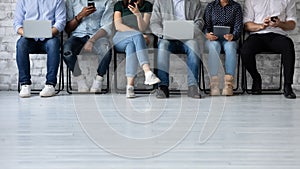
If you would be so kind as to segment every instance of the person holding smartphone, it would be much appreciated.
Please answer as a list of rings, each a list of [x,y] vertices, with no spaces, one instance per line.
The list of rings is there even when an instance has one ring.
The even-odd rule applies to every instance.
[[[233,85],[236,67],[237,59],[237,50],[238,46],[237,41],[240,37],[242,31],[243,25],[243,15],[241,5],[233,0],[214,0],[213,2],[209,3],[206,7],[204,15],[204,32],[206,35],[206,41],[205,43],[209,53],[208,56],[208,66],[210,77],[210,95],[215,96],[220,94],[219,80],[218,73],[220,65],[220,55],[222,48],[225,53],[225,72],[224,81],[225,85],[222,91],[222,95],[229,96],[233,95]],[[213,33],[214,25],[221,26],[230,26],[230,32],[219,38]]]
[[[103,77],[105,75],[110,63],[111,59],[111,46],[109,41],[109,37],[112,33],[112,29],[111,25],[113,17],[113,7],[115,0],[66,0],[67,16],[67,23],[65,29],[69,36],[67,40],[64,45],[64,60],[69,68],[72,72],[74,79],[77,83],[79,92],[101,92]],[[97,71],[96,76],[90,89],[86,83],[85,77],[82,74],[81,70],[77,61],[77,56],[81,51],[83,49],[88,52],[92,52],[98,55],[98,61],[99,63]]]
[[[152,10],[152,5],[150,2],[142,0],[132,1],[134,0],[123,0],[116,3],[114,7],[114,24],[116,32],[113,38],[113,41],[115,48],[118,52],[126,52],[126,76],[127,78],[126,95],[127,98],[135,98],[134,87],[134,78],[137,72],[138,65],[141,66],[145,74],[145,85],[152,85],[160,82],[160,80],[150,69],[148,54],[146,39],[148,37],[142,33],[148,29],[151,14]]]
[[[244,22],[245,30],[250,32],[250,36],[246,39],[243,45],[241,52],[243,64],[253,79],[252,90],[252,94],[260,94],[262,90],[262,80],[260,75],[256,67],[256,62],[255,55],[266,50],[276,52],[281,54],[283,60],[284,78],[284,96],[289,99],[295,99],[296,96],[292,88],[294,71],[295,63],[295,51],[293,41],[287,35],[289,34],[286,32],[295,29],[297,19],[295,1],[289,0],[245,0],[244,17]]]

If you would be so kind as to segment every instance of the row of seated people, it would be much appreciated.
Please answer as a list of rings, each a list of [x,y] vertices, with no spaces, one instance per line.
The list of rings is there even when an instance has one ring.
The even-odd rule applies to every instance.
[[[126,97],[131,98],[135,97],[134,88],[134,79],[139,64],[145,73],[145,85],[158,84],[156,98],[169,98],[169,79],[170,53],[185,53],[187,57],[186,62],[188,71],[187,72],[188,96],[194,98],[201,98],[198,88],[198,74],[200,58],[200,44],[201,36],[205,36],[205,45],[209,52],[208,65],[210,80],[211,95],[220,95],[218,71],[219,67],[219,58],[222,48],[225,53],[225,74],[224,78],[225,84],[221,94],[228,96],[233,95],[233,84],[236,66],[237,41],[240,37],[244,24],[246,30],[252,32],[243,45],[241,52],[243,63],[253,79],[252,92],[256,94],[261,93],[261,77],[256,68],[255,54],[267,49],[282,53],[284,68],[284,97],[289,98],[297,98],[292,89],[295,58],[295,53],[292,40],[288,37],[286,31],[295,29],[296,19],[295,2],[283,0],[277,1],[264,0],[260,1],[246,0],[243,14],[241,4],[232,0],[214,0],[207,5],[203,14],[200,1],[182,0],[156,0],[153,4],[144,0],[133,1],[129,0],[116,1],[112,0],[95,1],[89,5],[88,0],[58,0],[54,2],[47,1],[42,3],[37,0],[30,0],[33,5],[27,6],[24,0],[17,1],[14,26],[19,35],[23,35],[22,23],[24,19],[31,19],[35,20],[46,19],[53,21],[53,38],[47,39],[31,39],[21,36],[17,44],[17,62],[19,70],[19,82],[21,86],[20,97],[30,97],[30,78],[29,57],[30,49],[40,47],[48,53],[47,64],[47,79],[45,88],[41,91],[40,96],[46,97],[55,95],[56,78],[59,61],[59,41],[55,35],[64,29],[70,36],[64,44],[64,59],[67,65],[72,72],[75,80],[79,85],[79,91],[85,91],[96,92],[101,90],[104,75],[109,66],[111,58],[111,49],[110,36],[114,47],[117,51],[126,53],[126,74],[127,80]],[[194,24],[194,38],[187,40],[171,40],[163,38],[164,20],[192,20]],[[99,57],[99,66],[91,88],[87,87],[77,61],[77,55],[83,50],[96,53]],[[156,75],[151,71],[147,49],[148,36],[142,33],[149,28],[158,38],[157,67],[158,71]],[[213,32],[214,25],[230,26],[230,32],[221,37],[217,37]],[[36,16],[36,12],[45,12]],[[286,7],[280,8],[283,3]],[[113,34],[112,27],[116,30]]]

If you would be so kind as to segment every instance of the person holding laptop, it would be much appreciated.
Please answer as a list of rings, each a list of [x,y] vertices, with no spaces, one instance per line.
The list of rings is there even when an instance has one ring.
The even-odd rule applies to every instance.
[[[16,4],[16,8],[14,16],[14,28],[17,33],[22,36],[18,39],[16,46],[16,60],[18,68],[19,74],[19,84],[21,85],[21,89],[19,95],[21,97],[29,97],[31,94],[31,84],[32,84],[30,72],[30,63],[29,54],[39,52],[47,52],[47,66],[46,83],[43,89],[40,93],[40,97],[49,97],[55,95],[55,86],[57,83],[57,74],[60,61],[60,39],[58,35],[64,29],[66,20],[66,11],[65,4],[64,0],[41,1],[39,0],[17,0]],[[50,20],[52,24],[52,38],[47,38],[43,37],[29,38],[23,36],[24,35],[23,24],[25,20]]]
[[[214,96],[216,95],[220,95],[219,79],[218,74],[219,68],[221,64],[220,57],[221,50],[225,51],[225,66],[224,87],[222,91],[222,95],[228,96],[233,95],[233,89],[234,77],[236,68],[237,52],[238,45],[237,41],[240,37],[243,27],[243,15],[241,5],[233,0],[215,0],[209,3],[206,7],[204,15],[204,20],[205,24],[203,29],[205,34],[206,40],[205,45],[209,52],[208,57],[208,67],[210,78],[210,95]]]
[[[77,83],[79,92],[101,92],[103,80],[104,80],[103,76],[105,75],[110,63],[111,59],[111,46],[109,41],[109,37],[113,31],[111,26],[113,17],[113,6],[115,2],[114,0],[95,0],[91,1],[85,0],[66,0],[67,14],[67,24],[65,30],[70,36],[64,44],[64,60],[67,65],[72,72],[74,79]],[[83,49],[88,52],[92,52],[98,55],[98,63],[99,63],[96,76],[90,89],[89,88],[79,66],[77,59],[77,54],[78,56]]]
[[[296,6],[295,1],[291,0],[246,0],[244,8],[244,24],[245,30],[250,32],[249,37],[244,41],[241,53],[243,64],[253,79],[252,90],[252,94],[260,94],[262,90],[262,79],[256,67],[256,61],[255,56],[256,54],[266,50],[280,53],[283,61],[284,77],[284,96],[289,99],[295,99],[296,96],[292,89],[295,61],[295,54],[294,43],[288,36],[287,30],[288,31],[295,29],[297,21]]]
[[[157,0],[154,2],[152,15],[150,21],[150,27],[153,33],[159,38],[158,43],[157,65],[158,73],[158,77],[161,81],[158,85],[158,89],[156,95],[157,98],[169,98],[169,77],[170,57],[170,53],[183,53],[187,54],[187,61],[186,61],[188,69],[187,71],[188,73],[188,96],[194,98],[201,98],[198,88],[198,79],[200,59],[200,40],[201,32],[203,25],[203,20],[201,15],[202,11],[201,7],[200,0]],[[164,27],[168,20],[192,20],[194,27],[194,35],[193,39],[169,39],[164,37]]]
[[[161,81],[150,69],[148,54],[147,45],[148,36],[142,33],[147,30],[149,23],[152,10],[152,5],[150,2],[143,0],[136,0],[138,1],[130,0],[123,0],[116,3],[114,7],[114,23],[116,32],[113,38],[113,42],[117,51],[126,53],[126,76],[127,78],[126,95],[127,98],[135,98],[134,87],[134,78],[137,72],[138,65],[141,66],[145,74],[145,80],[144,84],[148,85],[152,85]]]

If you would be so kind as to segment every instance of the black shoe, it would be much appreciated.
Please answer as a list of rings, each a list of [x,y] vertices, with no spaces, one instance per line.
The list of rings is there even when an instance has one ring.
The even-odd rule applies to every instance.
[[[262,81],[260,76],[259,78],[255,79],[253,79],[253,82],[251,91],[253,95],[258,95],[262,93]]]
[[[296,97],[295,93],[294,93],[292,88],[291,85],[285,85],[284,88],[284,96],[289,99],[295,99]]]
[[[201,97],[200,92],[199,94],[198,87],[194,85],[193,86],[189,86],[188,89],[188,94],[187,92],[188,97],[197,98],[195,99],[200,99]]]
[[[162,85],[158,87],[160,88],[156,90],[156,98],[161,98],[159,99],[165,98],[169,98],[169,91],[168,86],[167,86]]]

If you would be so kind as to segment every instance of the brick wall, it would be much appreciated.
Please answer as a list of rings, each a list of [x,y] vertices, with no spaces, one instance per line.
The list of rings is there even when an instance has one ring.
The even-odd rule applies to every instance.
[[[17,85],[18,73],[17,71],[15,55],[15,44],[19,36],[15,34],[12,26],[13,24],[13,18],[16,0],[0,0],[0,90],[17,90]],[[263,76],[263,85],[267,87],[275,86],[279,79],[276,66],[278,66],[279,61],[274,56],[270,55],[271,56],[258,56],[258,65]],[[171,88],[186,88],[186,70],[182,57],[173,57],[171,61],[171,69],[170,73],[171,79]],[[289,33],[295,44],[296,56],[296,62],[294,80],[294,88],[299,91],[300,89],[300,0],[296,0],[298,23],[297,28]],[[36,88],[40,88],[44,84],[46,71],[45,64],[46,55],[31,55],[31,64],[32,80]],[[89,83],[90,83],[96,71],[96,65],[94,61],[97,57],[88,57],[91,55],[83,55],[78,59],[83,70],[83,73],[87,75]],[[118,64],[120,64],[118,71],[118,84],[119,88],[125,88],[124,73],[124,68],[122,59],[118,59]],[[143,82],[143,74],[140,72],[135,86],[144,87]],[[204,8],[207,3],[213,0],[201,0]],[[110,78],[113,74],[113,61],[111,64]],[[243,4],[243,1],[237,1],[242,4]],[[152,54],[150,59],[153,60]]]

